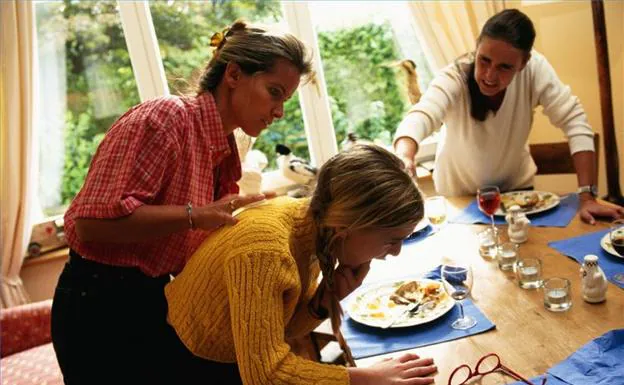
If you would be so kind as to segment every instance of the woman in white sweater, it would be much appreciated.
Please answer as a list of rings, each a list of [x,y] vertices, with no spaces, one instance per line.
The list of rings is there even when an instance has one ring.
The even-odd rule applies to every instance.
[[[585,222],[595,223],[594,216],[611,217],[624,216],[624,208],[615,209],[598,203],[595,199],[596,189],[594,135],[580,102],[560,80],[546,58],[532,49],[536,32],[530,19],[517,9],[507,9],[493,16],[485,24],[477,41],[476,51],[460,58],[439,73],[419,102],[412,107],[397,129],[394,143],[396,152],[413,171],[418,144],[444,123],[437,151],[434,178],[436,190],[445,196],[473,194],[483,185],[496,185],[505,191],[532,187],[536,168],[529,151],[527,142],[533,119],[534,109],[540,104],[552,124],[562,129],[568,139],[577,172],[581,202],[580,215]]]

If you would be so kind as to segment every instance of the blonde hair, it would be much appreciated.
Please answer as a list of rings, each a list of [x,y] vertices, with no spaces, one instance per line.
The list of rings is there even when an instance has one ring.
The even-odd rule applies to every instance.
[[[390,152],[376,145],[356,145],[349,149],[337,154],[325,163],[320,169],[315,190],[311,199],[309,213],[315,222],[316,232],[316,253],[323,276],[315,298],[316,314],[320,313],[320,299],[326,290],[331,296],[331,308],[328,309],[333,331],[345,354],[347,363],[354,366],[350,350],[339,329],[342,313],[339,300],[334,291],[334,272],[337,261],[331,251],[337,239],[337,228],[349,231],[365,229],[387,229],[417,224],[424,216],[423,198],[419,190],[405,170],[403,162]]]
[[[311,79],[313,75],[311,55],[302,42],[292,34],[275,31],[257,25],[251,26],[242,20],[238,20],[222,32],[214,34],[211,40],[211,45],[216,47],[212,57],[200,78],[197,93],[213,92],[221,81],[228,63],[233,62],[237,63],[245,74],[250,75],[261,72],[267,72],[272,69],[277,59],[282,58],[288,61],[296,67],[301,75]]]

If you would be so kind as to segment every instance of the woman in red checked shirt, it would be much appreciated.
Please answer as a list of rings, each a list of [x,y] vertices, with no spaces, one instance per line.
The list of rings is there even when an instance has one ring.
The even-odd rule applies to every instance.
[[[161,370],[167,363],[157,337],[166,325],[167,306],[163,290],[170,277],[179,273],[192,253],[214,228],[237,223],[231,214],[236,208],[263,199],[263,195],[239,197],[236,181],[241,177],[241,167],[232,131],[240,127],[248,136],[257,137],[273,120],[283,117],[283,104],[296,90],[302,77],[312,76],[311,62],[304,44],[293,36],[247,25],[239,21],[222,33],[214,34],[211,44],[216,49],[201,78],[197,95],[193,97],[166,96],[141,103],[122,115],[109,130],[93,158],[85,183],[65,214],[65,231],[70,250],[70,259],[59,279],[54,298],[52,316],[52,334],[55,350],[66,384],[156,384],[162,382]]]

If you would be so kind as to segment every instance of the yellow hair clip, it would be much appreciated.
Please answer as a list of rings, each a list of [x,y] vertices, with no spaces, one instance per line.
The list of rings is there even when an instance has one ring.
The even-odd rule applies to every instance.
[[[210,46],[214,47],[219,48],[225,43],[225,38],[229,31],[228,27],[221,32],[217,32],[213,34],[210,40]]]

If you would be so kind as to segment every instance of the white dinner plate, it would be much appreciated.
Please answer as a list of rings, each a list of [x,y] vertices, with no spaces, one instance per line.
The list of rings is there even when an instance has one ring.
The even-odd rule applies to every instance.
[[[517,191],[502,193],[501,196],[501,205],[494,215],[497,216],[505,216],[507,211],[503,208],[516,204],[521,207],[521,211],[527,215],[534,214],[549,210],[559,205],[560,199],[558,195],[550,192],[529,190],[524,191]],[[533,200],[537,200],[537,204],[529,203]]]
[[[355,321],[369,326],[383,328],[398,315],[404,312],[407,305],[397,305],[389,298],[401,284],[416,280],[421,288],[427,285],[439,285],[439,294],[434,302],[436,306],[425,306],[419,311],[413,314],[407,313],[400,317],[389,328],[400,328],[418,325],[430,322],[443,316],[454,307],[455,301],[445,292],[441,282],[428,279],[416,278],[392,282],[388,282],[362,288],[356,293],[348,305],[347,311],[350,317]],[[425,297],[423,303],[427,301],[435,297]]]
[[[610,238],[610,234],[608,231],[601,239],[600,244],[603,249],[604,250],[610,254],[616,257],[624,259],[621,255],[618,254],[612,246]],[[624,230],[621,229],[615,231],[619,231],[624,232]]]

